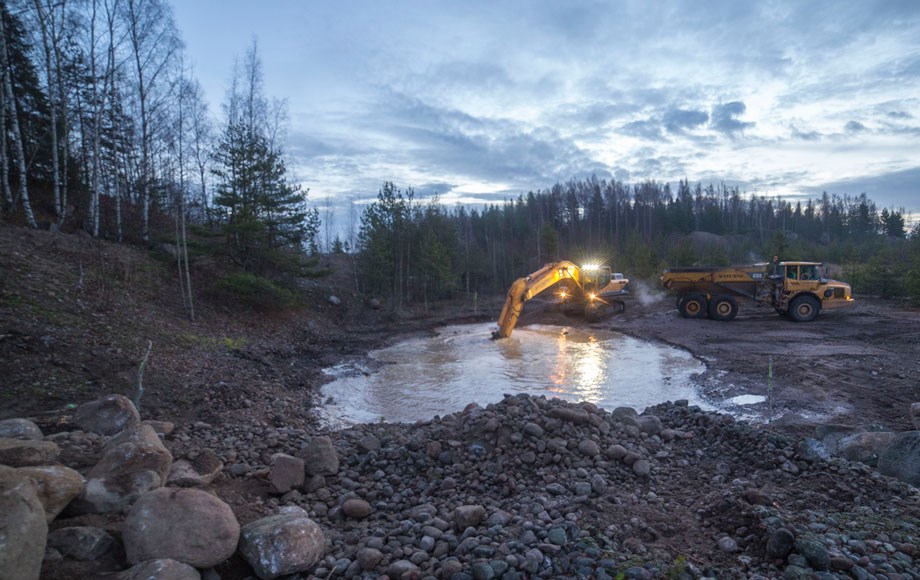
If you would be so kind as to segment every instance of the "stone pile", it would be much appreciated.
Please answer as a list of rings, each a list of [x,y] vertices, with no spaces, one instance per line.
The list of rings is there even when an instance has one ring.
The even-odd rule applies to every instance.
[[[123,401],[94,401],[96,411],[79,413],[81,429],[46,437],[26,421],[0,422],[0,456],[14,465],[0,469],[0,571],[17,564],[16,578],[35,578],[43,565],[50,578],[73,562],[97,562],[93,574],[117,573],[116,578],[219,578],[224,572],[236,577],[439,579],[592,578],[920,578],[920,494],[909,477],[917,458],[916,432],[887,434],[825,425],[812,439],[793,439],[679,402],[651,407],[641,414],[627,407],[608,412],[589,404],[518,395],[497,403],[411,425],[371,424],[319,436],[303,430],[257,425],[173,425],[141,421]],[[243,525],[219,495],[248,481],[247,488],[264,490],[246,506]],[[100,514],[113,522],[107,529],[77,524],[82,514]],[[888,464],[901,471],[898,480],[880,472]],[[53,463],[58,458],[81,470],[82,474]]]
[[[296,507],[297,517],[282,522],[267,518],[248,524],[243,531],[231,507],[205,488],[223,470],[223,462],[210,450],[195,451],[176,461],[161,439],[174,428],[166,422],[142,421],[131,400],[116,394],[78,407],[73,423],[82,429],[44,437],[38,425],[23,419],[0,421],[0,580],[28,580],[43,577],[68,578],[95,578],[101,576],[124,580],[189,580],[201,578],[200,570],[209,570],[214,577],[213,567],[225,562],[239,550],[261,579],[308,570],[322,557],[325,545],[321,529]],[[68,523],[88,515],[101,516],[111,529]],[[85,474],[57,462],[65,458],[84,468]]]

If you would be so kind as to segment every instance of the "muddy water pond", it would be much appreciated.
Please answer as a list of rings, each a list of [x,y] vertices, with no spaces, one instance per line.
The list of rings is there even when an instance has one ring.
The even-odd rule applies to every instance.
[[[369,354],[369,364],[349,363],[325,370],[334,379],[321,390],[328,403],[323,406],[322,419],[331,426],[373,422],[412,422],[459,411],[472,401],[481,405],[500,401],[504,394],[524,393],[561,398],[572,402],[587,401],[609,410],[622,406],[630,406],[642,411],[645,407],[670,400],[687,399],[691,405],[712,408],[698,393],[692,378],[705,370],[705,366],[684,350],[636,339],[616,332],[553,326],[532,326],[516,329],[511,338],[495,341],[490,339],[493,324],[447,326],[433,337],[407,339]]]

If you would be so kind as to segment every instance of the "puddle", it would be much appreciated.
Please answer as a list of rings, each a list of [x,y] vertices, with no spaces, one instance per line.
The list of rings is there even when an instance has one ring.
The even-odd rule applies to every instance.
[[[516,329],[511,338],[497,341],[489,340],[494,323],[445,327],[434,337],[409,339],[370,353],[373,370],[353,365],[343,365],[325,370],[337,379],[323,386],[322,394],[333,402],[322,407],[322,419],[331,426],[382,421],[393,422],[412,422],[459,411],[472,402],[484,405],[500,401],[505,393],[514,394],[523,393],[561,398],[572,402],[587,401],[611,410],[619,406],[630,406],[639,410],[668,400],[687,399],[690,404],[713,410],[701,397],[694,385],[693,376],[705,370],[705,366],[686,351],[637,339],[615,332],[547,326],[532,326]]]
[[[740,406],[758,404],[766,401],[768,399],[764,396],[760,395],[747,394],[733,397],[728,400],[729,403]]]

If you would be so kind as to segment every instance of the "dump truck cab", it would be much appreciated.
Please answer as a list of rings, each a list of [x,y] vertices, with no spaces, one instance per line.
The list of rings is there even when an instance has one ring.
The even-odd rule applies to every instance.
[[[774,284],[773,302],[777,311],[799,321],[809,321],[815,318],[820,310],[840,308],[852,305],[853,299],[849,284],[831,279],[827,275],[823,264],[818,262],[785,261],[787,262],[774,262],[769,278]]]

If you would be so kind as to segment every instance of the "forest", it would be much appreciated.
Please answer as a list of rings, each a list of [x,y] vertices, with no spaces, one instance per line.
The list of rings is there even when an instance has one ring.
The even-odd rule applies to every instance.
[[[321,211],[288,173],[284,149],[286,122],[285,101],[265,96],[256,41],[235,64],[219,116],[211,112],[190,68],[167,1],[161,0],[19,0],[0,3],[0,82],[0,168],[2,220],[25,227],[53,229],[151,248],[173,245],[181,292],[189,315],[194,317],[192,283],[198,259],[219,257],[225,287],[244,295],[267,293],[269,300],[287,304],[299,276],[321,274],[316,257],[321,253],[348,254],[359,293],[383,298],[392,307],[503,292],[514,279],[556,259],[603,261],[633,279],[654,280],[664,267],[752,263],[773,257],[830,262],[857,293],[920,300],[920,228],[902,208],[880,207],[865,193],[825,192],[820,198],[795,200],[751,194],[724,183],[652,180],[630,183],[584,175],[484,207],[446,206],[436,198],[417,199],[412,188],[398,186],[383,175],[375,203],[351,207],[358,218],[346,233],[334,230],[332,210]]]

